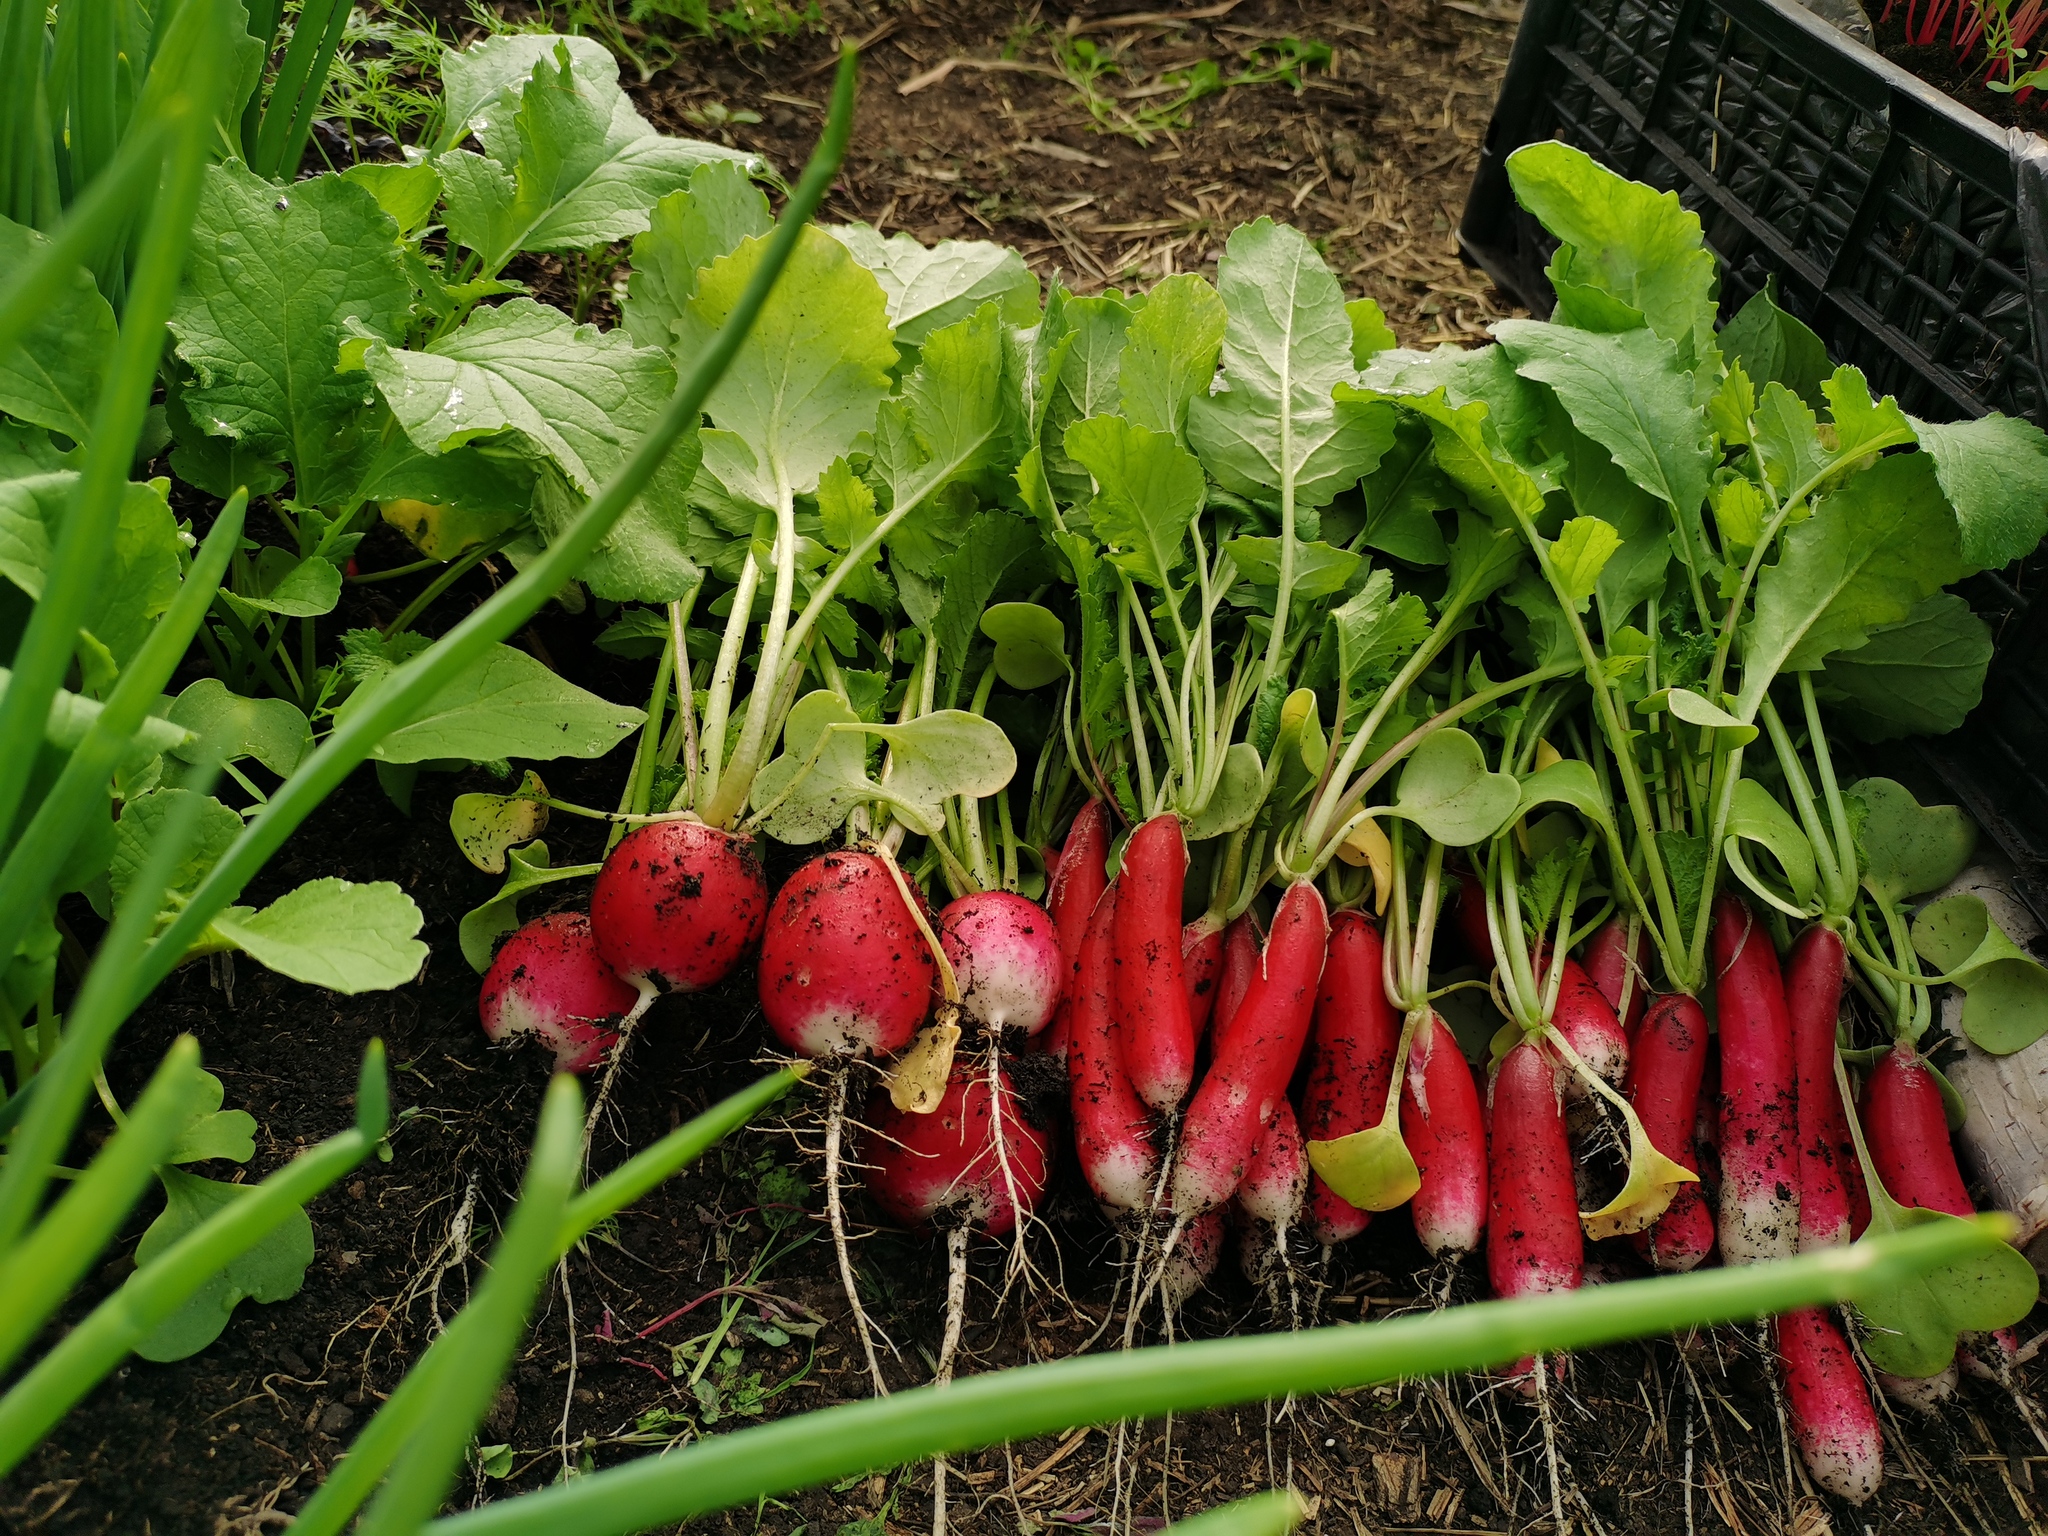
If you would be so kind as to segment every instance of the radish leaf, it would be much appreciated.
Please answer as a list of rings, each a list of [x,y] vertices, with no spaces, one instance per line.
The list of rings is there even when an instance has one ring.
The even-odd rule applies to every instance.
[[[254,1154],[253,1134],[257,1127],[255,1119],[243,1110],[223,1111],[224,1089],[218,1077],[202,1069],[197,1072],[191,1114],[163,1161],[172,1164],[185,1164],[221,1158],[246,1164]]]
[[[273,1304],[297,1294],[315,1253],[311,1223],[302,1207],[289,1212],[275,1230],[233,1259],[196,1290],[184,1305],[134,1348],[146,1360],[162,1362],[188,1358],[217,1339],[241,1299]],[[166,1207],[146,1231],[136,1249],[135,1263],[142,1268],[224,1208],[254,1193],[249,1186],[223,1183],[164,1166],[156,1171],[166,1193]]]
[[[846,247],[858,263],[872,272],[887,297],[887,317],[901,346],[920,349],[935,331],[962,322],[993,301],[1003,322],[1019,326],[1038,319],[1039,285],[1018,251],[992,242],[944,240],[929,248],[905,231],[886,238],[864,223],[826,227],[824,231]]]
[[[156,789],[125,802],[115,829],[115,842],[108,874],[114,904],[122,902],[150,855],[156,841],[183,802],[197,792],[180,788]],[[171,874],[165,896],[166,906],[174,904],[195,890],[220,857],[244,830],[243,818],[223,803],[206,796],[207,803],[198,811],[188,847]]]
[[[1065,446],[1067,431],[1079,420],[1117,412],[1121,404],[1121,358],[1135,311],[1121,296],[1112,294],[1065,300],[1060,311],[1066,329],[1064,357],[1044,403],[1038,438],[1045,481],[1061,502],[1085,505],[1093,489],[1087,471],[1068,456]]]
[[[2014,944],[1994,920],[1981,897],[1965,893],[1945,897],[1926,906],[1914,918],[1911,932],[1914,949],[1921,959],[1952,978],[1966,995],[1962,1011],[1963,1032],[1982,1049],[1996,1055],[2010,1055],[2048,1033],[2048,970]]]
[[[1184,827],[1184,837],[1191,843],[1227,835],[1248,826],[1263,806],[1266,796],[1265,771],[1257,750],[1246,742],[1236,742],[1227,747],[1219,780],[1205,805],[1193,810]]]
[[[1796,904],[1803,908],[1812,908],[1818,889],[1818,876],[1811,843],[1794,818],[1757,782],[1745,778],[1736,785],[1726,826],[1727,839],[1754,841],[1771,852],[1783,872]]]
[[[542,801],[548,791],[536,772],[528,769],[518,790],[510,795],[470,793],[457,796],[452,804],[448,825],[459,848],[470,864],[487,873],[505,874],[507,853],[515,845],[529,842],[547,828],[550,810]]]
[[[1974,853],[1978,835],[1975,823],[1957,806],[1921,807],[1905,787],[1887,778],[1867,778],[1849,786],[1846,792],[1852,810],[1862,885],[1881,901],[1893,905],[1917,894],[1940,889],[1962,874]]]
[[[304,714],[288,701],[277,699],[250,699],[233,694],[216,678],[201,678],[180,693],[167,714],[171,722],[193,733],[192,740],[172,750],[172,755],[186,763],[211,765],[252,758],[282,778],[289,775],[313,746],[312,732]]]
[[[1605,567],[1621,546],[1621,536],[1614,527],[1598,517],[1580,516],[1567,520],[1549,549],[1550,558],[1566,593],[1581,613],[1586,611]]]
[[[1177,274],[1153,286],[1129,327],[1119,365],[1120,414],[1137,427],[1169,434],[1185,446],[1187,412],[1193,399],[1206,395],[1214,378],[1229,316],[1222,299],[1206,280],[1195,274]]]
[[[113,310],[83,267],[73,269],[58,299],[36,316],[20,342],[0,358],[0,413],[61,433],[78,443],[88,442],[102,378],[118,332]],[[48,242],[45,235],[0,217],[0,270],[17,271]]]
[[[1333,1192],[1358,1209],[1377,1212],[1394,1209],[1413,1198],[1421,1183],[1419,1170],[1400,1133],[1398,1101],[1381,1122],[1365,1130],[1329,1140],[1308,1140],[1306,1146],[1309,1165]]]
[[[1470,847],[1495,835],[1512,818],[1521,802],[1522,789],[1512,775],[1488,771],[1478,740],[1461,729],[1444,727],[1431,733],[1412,751],[1404,768],[1393,810],[1420,826],[1431,838],[1452,847]]]
[[[1876,1369],[1901,1377],[1922,1378],[1939,1373],[1953,1360],[1960,1332],[1988,1332],[2017,1323],[2031,1310],[2039,1294],[2040,1279],[2024,1255],[2002,1243],[1903,1282],[1888,1292],[1863,1296],[1855,1304],[1867,1330],[1862,1341],[1866,1355]],[[1964,1223],[1961,1218],[1937,1211],[1899,1206],[1879,1184],[1869,1188],[1870,1222],[1857,1248],[1909,1227]]]
[[[1818,694],[1855,736],[1866,741],[1885,741],[1908,735],[1940,735],[1959,728],[1982,698],[1986,673],[1993,653],[1991,629],[1960,596],[1944,591],[1922,601],[1900,622],[1872,627],[1863,646],[1831,656],[1815,683]]]
[[[622,321],[636,344],[667,349],[675,344],[675,324],[696,292],[699,272],[738,247],[745,240],[765,235],[773,225],[766,199],[739,162],[720,159],[695,169],[686,188],[665,195],[650,211],[648,228],[632,241],[632,272],[622,310]]]
[[[1097,489],[1089,510],[1096,536],[1113,549],[1107,559],[1138,582],[1172,593],[1181,585],[1173,579],[1186,557],[1187,531],[1203,505],[1205,486],[1200,462],[1167,433],[1139,427],[1119,416],[1103,415],[1075,423],[1065,434],[1066,452],[1092,475]]]
[[[1294,596],[1302,601],[1311,601],[1345,591],[1363,563],[1362,555],[1320,542],[1297,542],[1295,547]],[[1281,541],[1276,537],[1251,535],[1226,540],[1221,549],[1234,560],[1243,579],[1255,587],[1269,588],[1278,586]]]
[[[449,758],[478,762],[515,758],[542,760],[562,757],[599,758],[644,723],[644,712],[637,707],[612,703],[567,682],[532,657],[507,645],[496,645],[443,686],[408,723],[385,736],[370,755],[386,763],[419,763]],[[350,697],[337,716],[345,721],[373,692],[366,687]]]
[[[507,878],[497,893],[489,900],[467,913],[460,922],[458,933],[463,956],[479,975],[488,970],[498,940],[518,929],[519,921],[517,903],[524,894],[543,885],[595,875],[602,866],[596,863],[550,868],[550,853],[544,841],[537,840],[522,848],[509,849]]]
[[[328,876],[303,884],[264,908],[228,907],[213,921],[209,933],[248,954],[267,968],[306,983],[349,994],[388,989],[412,980],[426,960],[427,946],[415,938],[424,920],[418,906],[395,883],[383,881],[359,885]]]
[[[1961,532],[1961,553],[1968,565],[1994,570],[2033,552],[2048,531],[2048,436],[2038,427],[2013,417],[1994,415],[1973,421],[1942,425],[1913,420],[1912,427],[1922,450],[1932,458],[1942,490],[1955,511]]]
[[[995,643],[994,664],[998,677],[1011,688],[1029,690],[1043,687],[1067,675],[1070,670],[1066,657],[1064,625],[1056,614],[1037,603],[1009,602],[992,605],[980,616],[979,629]]]

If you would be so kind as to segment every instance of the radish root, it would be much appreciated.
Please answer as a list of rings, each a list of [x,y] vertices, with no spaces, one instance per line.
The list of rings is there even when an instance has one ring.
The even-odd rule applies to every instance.
[[[826,1122],[824,1149],[826,1194],[828,1218],[842,1285],[877,1395],[884,1398],[890,1394],[874,1346],[874,1329],[859,1296],[846,1233],[841,1190],[842,1145],[847,1101],[853,1069],[851,1064],[842,1064],[837,1071]]]
[[[586,1119],[582,1143],[582,1161],[587,1176],[591,1149],[595,1130],[609,1104],[615,1082],[639,1022],[659,994],[651,984],[641,983],[639,997],[632,1009],[621,1021],[617,1039],[612,1048],[599,1088]]]
[[[964,1323],[969,1227],[960,1224],[947,1232],[948,1269],[945,1326],[933,1384],[938,1389],[950,1384]],[[947,1536],[947,1459],[941,1455],[933,1458],[933,1536]]]

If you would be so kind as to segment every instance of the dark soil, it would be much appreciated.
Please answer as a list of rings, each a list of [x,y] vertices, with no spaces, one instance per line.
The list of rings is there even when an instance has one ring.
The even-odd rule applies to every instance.
[[[1893,62],[1982,116],[2003,127],[2019,127],[2037,133],[2048,132],[2048,93],[2037,90],[2018,95],[1991,90],[1985,83],[1987,63],[1981,46],[1961,60],[1947,41],[1950,29],[1944,24],[1937,42],[1921,45],[1907,42],[1907,7],[1903,0],[1888,9],[1880,7],[1870,12],[1879,51]],[[2039,44],[2048,39],[2044,33],[2021,66],[2022,72],[2038,65]]]
[[[1471,6],[1242,2],[1201,24],[1102,24],[1055,9],[832,8],[832,29],[871,40],[859,134],[833,210],[932,238],[992,233],[1084,289],[1212,265],[1227,229],[1262,212],[1292,218],[1324,241],[1349,290],[1378,297],[1405,340],[1474,335],[1506,305],[1456,261],[1450,236],[1511,30]],[[357,1060],[373,1035],[387,1041],[400,1120],[390,1163],[371,1163],[311,1207],[319,1254],[297,1298],[242,1308],[215,1346],[177,1365],[130,1364],[93,1393],[0,1492],[0,1531],[215,1536],[281,1527],[468,1291],[515,1191],[545,1076],[541,1056],[486,1047],[455,924],[498,885],[462,861],[444,827],[453,795],[495,783],[475,772],[422,776],[406,817],[360,772],[298,835],[250,893],[264,901],[315,875],[397,880],[426,911],[432,956],[421,979],[394,993],[340,998],[254,969],[186,968],[130,1024],[111,1074],[126,1097],[178,1032],[195,1034],[229,1098],[261,1124],[252,1178],[348,1122]],[[865,1397],[869,1389],[817,1213],[820,1092],[810,1088],[599,1234],[551,1289],[481,1438],[509,1455],[457,1490],[465,1505],[769,1416]],[[1886,1491],[1860,1513],[1814,1498],[1783,1448],[1771,1379],[1743,1334],[1722,1333],[1583,1356],[1552,1400],[1566,1520],[1574,1529],[1635,1532],[2026,1531],[2042,1448],[2000,1390],[1971,1382],[1940,1419],[1893,1425]],[[1521,1400],[1469,1379],[1362,1391],[1136,1427],[1126,1445],[1127,1497],[1141,1527],[1288,1481],[1312,1499],[1315,1536],[1551,1529],[1551,1486],[1538,1418]],[[1069,1354],[1093,1336],[1112,1308],[1118,1243],[1067,1171],[1030,1250],[1062,1287],[998,1304],[1004,1253],[988,1244],[975,1253],[963,1371]],[[634,1046],[594,1153],[600,1170],[757,1076],[764,1047],[747,976],[714,993],[660,1003]],[[1337,64],[1299,96],[1280,84],[1208,99],[1150,146],[1092,131],[1069,83],[1046,75],[1052,38],[1073,32],[1118,49],[1126,91],[1172,65],[1288,35],[1333,43]],[[763,51],[691,42],[641,97],[661,126],[683,132],[708,103],[761,108],[767,121],[735,135],[793,168],[815,129],[829,39],[819,35]],[[1114,1433],[1077,1430],[958,1461],[951,1523],[969,1534],[1108,1526]],[[1301,1300],[1324,1321],[1363,1322],[1472,1293],[1474,1276],[1434,1274],[1399,1214],[1330,1257],[1299,1253]],[[927,1379],[940,1338],[944,1256],[933,1238],[864,1228],[858,1248],[864,1298],[895,1347],[886,1369],[897,1387]],[[715,1531],[896,1536],[929,1526],[929,1469],[919,1466],[697,1522]],[[620,700],[645,696],[652,669],[595,650],[599,618],[550,608],[519,640],[574,681]],[[1229,1258],[1179,1318],[1183,1336],[1274,1327],[1274,1311]],[[624,753],[601,763],[541,765],[559,797],[593,805],[617,798]],[[752,1285],[727,1346],[692,1390],[692,1353],[735,1280]],[[389,618],[411,589],[351,588],[335,628]],[[545,835],[558,864],[602,851],[594,824],[559,818]],[[961,68],[923,90],[900,92],[947,58],[995,60],[1009,43],[1029,71]],[[85,1288],[90,1304],[126,1274],[144,1213]],[[410,558],[383,529],[360,552],[367,571]],[[490,589],[483,569],[444,601],[441,621]],[[556,886],[543,893],[566,908],[585,893]]]

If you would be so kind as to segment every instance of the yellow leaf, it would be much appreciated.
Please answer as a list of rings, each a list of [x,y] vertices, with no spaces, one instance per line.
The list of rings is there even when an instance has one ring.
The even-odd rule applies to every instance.
[[[1306,1144],[1310,1166],[1337,1195],[1359,1209],[1371,1211],[1392,1210],[1411,1199],[1420,1187],[1420,1172],[1400,1133],[1398,1103],[1380,1124],[1347,1136],[1326,1140],[1311,1140]]]
[[[956,1046],[961,1036],[956,1007],[944,1010],[941,1020],[923,1030],[895,1062],[886,1081],[892,1103],[900,1112],[930,1114],[938,1108],[947,1087]]]
[[[1337,850],[1338,858],[1352,868],[1370,867],[1374,881],[1376,914],[1384,916],[1391,893],[1393,872],[1393,853],[1390,841],[1374,818],[1367,818],[1348,834]]]
[[[473,512],[451,505],[396,498],[379,504],[384,521],[399,531],[428,559],[451,560],[467,549],[496,537],[509,523],[503,516]]]
[[[1534,759],[1534,769],[1539,772],[1562,761],[1562,755],[1545,739],[1539,738]]]

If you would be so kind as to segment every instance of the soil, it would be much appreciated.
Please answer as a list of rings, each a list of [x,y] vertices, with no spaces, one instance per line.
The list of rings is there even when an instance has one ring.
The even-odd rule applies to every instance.
[[[177,1033],[195,1034],[228,1096],[260,1123],[255,1160],[203,1170],[219,1178],[259,1177],[348,1121],[357,1060],[372,1036],[388,1043],[398,1121],[389,1162],[370,1162],[310,1208],[319,1252],[298,1296],[266,1307],[246,1302],[216,1345],[175,1365],[132,1362],[95,1390],[0,1491],[0,1532],[253,1536],[287,1520],[474,1283],[516,1186],[546,1073],[541,1055],[486,1046],[455,924],[499,883],[462,861],[444,827],[453,796],[497,782],[474,771],[421,777],[406,816],[359,772],[300,832],[249,893],[262,902],[317,874],[399,882],[425,911],[432,956],[420,979],[392,993],[342,998],[245,966],[186,967],[130,1023],[110,1076],[126,1098]],[[1191,24],[935,5],[828,11],[826,32],[870,39],[862,120],[833,211],[935,238],[993,234],[1084,289],[1213,265],[1228,227],[1263,213],[1292,218],[1324,242],[1349,291],[1378,297],[1404,341],[1473,336],[1508,306],[1456,260],[1450,234],[1513,28],[1474,6],[1241,2]],[[814,1086],[656,1192],[569,1258],[487,1420],[482,1442],[502,1449],[456,1491],[464,1505],[787,1412],[864,1398],[870,1390],[817,1211],[821,1092]],[[1621,1532],[2026,1531],[2044,1453],[2003,1390],[1971,1381],[1938,1419],[1888,1420],[1888,1481],[1876,1504],[1857,1512],[1814,1496],[1784,1446],[1771,1376],[1746,1333],[1729,1331],[1581,1356],[1551,1398],[1560,1502],[1571,1529]],[[1483,1379],[1373,1389],[1132,1427],[1124,1444],[1124,1511],[1143,1529],[1253,1490],[1290,1482],[1311,1499],[1314,1536],[1553,1530],[1551,1460],[1532,1408]],[[962,1371],[1071,1354],[1113,1317],[1119,1245],[1069,1170],[1062,1170],[1030,1251],[1060,1285],[1002,1298],[1003,1250],[976,1245]],[[593,1151],[600,1171],[758,1075],[764,1046],[748,977],[708,994],[660,1002],[634,1044]],[[1212,97],[1149,145],[1094,131],[1069,82],[1046,75],[1055,38],[1089,36],[1115,53],[1127,93],[1168,67],[1290,36],[1330,42],[1336,58],[1298,94],[1277,83]],[[1108,1530],[1117,1501],[1113,1431],[1075,1430],[956,1461],[950,1523],[968,1536],[1063,1527]],[[687,132],[711,102],[764,109],[733,137],[793,168],[815,128],[829,36],[789,39],[772,52],[695,41],[640,96],[661,127]],[[1322,1320],[1357,1324],[1472,1294],[1472,1271],[1435,1271],[1398,1214],[1329,1257],[1298,1251],[1296,1303]],[[935,1238],[874,1228],[856,1196],[860,1279],[895,1387],[927,1380],[940,1339],[944,1252]],[[930,1524],[930,1468],[918,1466],[696,1522],[707,1531],[901,1536]],[[596,650],[599,617],[550,607],[519,639],[577,683],[619,700],[645,696],[652,669]],[[1228,1259],[1177,1319],[1182,1337],[1282,1326],[1284,1313]],[[624,753],[599,763],[541,765],[557,796],[586,804],[616,799]],[[411,591],[351,586],[335,628],[387,620]],[[601,829],[559,816],[545,835],[557,863],[599,856]],[[83,1291],[80,1310],[120,1283],[144,1222],[134,1222]],[[737,1282],[748,1287],[723,1351],[699,1374],[695,1351]],[[358,555],[366,571],[406,562],[410,551],[380,528]],[[477,570],[436,611],[443,625],[497,578]],[[1015,70],[966,67],[905,93],[947,59],[996,60],[1009,48]],[[575,886],[553,886],[524,915],[582,900]],[[1596,1279],[1627,1271],[1625,1252],[1596,1267]],[[90,914],[65,912],[89,942]]]
[[[2037,90],[2013,95],[1992,90],[1985,85],[1986,64],[1981,46],[1961,61],[1947,42],[1948,26],[1941,27],[1941,41],[1923,45],[1907,42],[1908,6],[1902,3],[1870,10],[1879,50],[1885,57],[2001,127],[2019,127],[2039,134],[2048,132],[2048,93]],[[2022,63],[2022,71],[2039,63],[2032,55]]]

